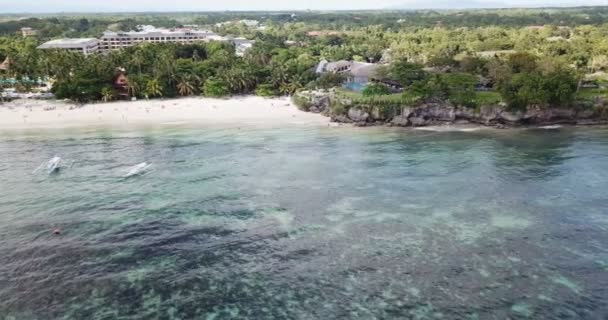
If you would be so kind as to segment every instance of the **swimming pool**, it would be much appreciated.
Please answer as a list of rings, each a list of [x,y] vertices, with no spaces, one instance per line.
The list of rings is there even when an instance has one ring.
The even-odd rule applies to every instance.
[[[348,82],[344,84],[343,83],[343,88],[354,91],[358,92],[362,92],[368,85],[367,83],[355,82]]]

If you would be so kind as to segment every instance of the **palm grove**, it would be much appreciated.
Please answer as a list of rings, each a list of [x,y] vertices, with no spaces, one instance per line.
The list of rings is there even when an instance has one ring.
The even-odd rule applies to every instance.
[[[20,80],[47,77],[54,79],[53,91],[58,98],[68,98],[77,101],[113,100],[118,96],[111,84],[117,72],[126,72],[129,78],[128,87],[131,97],[150,98],[200,95],[219,97],[234,94],[255,94],[264,96],[287,95],[304,88],[326,88],[338,85],[344,78],[332,74],[318,75],[313,71],[320,59],[389,62],[376,76],[399,82],[405,88],[404,99],[437,97],[459,105],[472,106],[495,101],[486,101],[474,90],[482,82],[495,93],[499,100],[514,108],[523,108],[531,105],[544,106],[570,106],[575,100],[590,97],[581,93],[581,81],[589,74],[602,74],[608,67],[608,26],[601,23],[604,17],[593,16],[590,24],[581,25],[581,11],[558,11],[554,20],[544,12],[522,13],[521,24],[511,12],[503,18],[495,12],[475,13],[478,23],[470,27],[471,20],[462,19],[462,25],[457,24],[458,13],[447,13],[437,16],[421,13],[417,16],[407,12],[409,20],[435,21],[432,26],[421,27],[405,22],[398,24],[394,13],[377,13],[366,15],[361,19],[357,14],[345,13],[329,16],[309,14],[297,20],[280,15],[265,22],[267,29],[259,32],[238,24],[219,28],[217,32],[243,35],[256,40],[256,44],[242,58],[236,55],[233,47],[227,43],[212,42],[193,45],[144,44],[103,55],[84,55],[61,51],[41,51],[36,49],[40,39],[18,37],[10,35],[0,38],[0,59],[11,58],[11,69],[2,75]],[[87,34],[86,26],[95,26],[126,23],[118,18],[100,18],[87,23],[77,22],[82,34]],[[536,18],[551,21],[561,19],[556,25],[531,27],[527,24]],[[365,93],[371,95],[387,94],[386,90],[373,86]],[[179,21],[167,21],[163,17],[159,23],[179,25]],[[603,96],[603,91],[595,90],[592,97]],[[71,19],[66,17],[57,21],[65,24]],[[604,81],[602,75],[593,81]],[[218,21],[227,17],[213,17]],[[51,23],[42,19],[38,23]]]

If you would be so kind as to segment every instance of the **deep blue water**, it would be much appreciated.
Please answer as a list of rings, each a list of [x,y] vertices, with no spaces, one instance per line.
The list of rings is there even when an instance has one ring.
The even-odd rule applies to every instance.
[[[410,130],[302,127],[298,128],[199,129],[185,128],[141,130],[126,132],[105,130],[2,133],[0,143],[0,319],[508,319],[607,319],[608,311],[608,128],[458,132],[424,132]],[[57,153],[75,164],[57,175],[31,174],[35,167]],[[143,177],[122,179],[129,166],[145,161],[152,162],[154,170]]]

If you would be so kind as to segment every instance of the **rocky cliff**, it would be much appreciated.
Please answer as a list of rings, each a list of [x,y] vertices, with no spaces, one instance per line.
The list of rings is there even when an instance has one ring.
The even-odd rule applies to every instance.
[[[378,125],[403,126],[424,126],[446,124],[462,124],[469,123],[490,126],[540,126],[560,124],[585,125],[608,124],[608,102],[600,101],[592,105],[577,105],[570,108],[550,108],[530,107],[523,111],[512,111],[505,105],[490,105],[471,108],[453,105],[447,102],[435,99],[414,103],[410,105],[403,105],[396,103],[383,103],[376,105],[355,102],[330,90],[328,91],[305,91],[295,94],[292,101],[301,109],[310,112],[321,113],[330,117],[334,122],[351,123],[359,126]]]

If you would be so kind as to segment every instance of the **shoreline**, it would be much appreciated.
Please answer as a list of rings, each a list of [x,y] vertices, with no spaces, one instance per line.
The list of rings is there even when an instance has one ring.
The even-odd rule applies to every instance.
[[[269,98],[249,95],[247,96],[235,96],[225,99],[198,97],[186,97],[180,98],[105,102],[82,104],[59,100],[40,100],[20,99],[0,104],[0,132],[14,132],[47,129],[121,129],[144,128],[183,127],[265,127],[304,126],[315,127],[379,127],[407,129],[424,132],[472,132],[483,130],[543,129],[547,130],[572,127],[608,126],[607,124],[579,124],[561,123],[545,125],[506,126],[500,127],[477,123],[439,122],[417,127],[405,127],[387,123],[368,123],[363,126],[357,123],[342,123],[320,113],[299,110],[289,97]]]
[[[543,128],[560,126],[585,126],[608,125],[608,109],[604,104],[596,106],[584,105],[573,105],[569,107],[546,107],[530,106],[522,110],[512,110],[505,104],[483,104],[474,108],[453,104],[446,100],[434,98],[422,100],[412,104],[396,101],[386,101],[377,103],[341,96],[334,90],[314,91],[302,91],[293,96],[293,101],[300,109],[329,116],[333,122],[350,124],[361,127],[372,126],[380,126],[416,128],[428,127],[469,125],[491,127],[498,129],[525,128]]]
[[[331,120],[321,115],[300,111],[291,101],[290,97],[272,98],[264,98],[256,96],[236,96],[226,99],[219,99],[199,97],[129,101],[119,101],[104,103],[93,103],[81,105],[71,102],[55,100],[16,100],[0,104],[0,130],[57,129],[85,127],[101,127],[122,128],[148,126],[163,126],[196,125],[207,126],[222,125],[263,126],[287,125],[292,126],[306,125],[311,126],[328,126]]]

